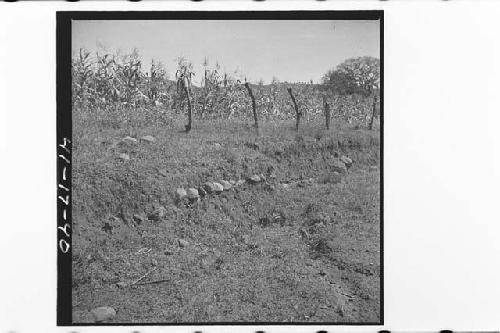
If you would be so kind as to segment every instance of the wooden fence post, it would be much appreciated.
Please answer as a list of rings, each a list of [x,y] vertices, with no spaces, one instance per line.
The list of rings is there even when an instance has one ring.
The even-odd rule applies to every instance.
[[[189,86],[189,82],[187,78],[184,78],[183,83],[184,84],[182,84],[185,91],[187,97],[188,107],[188,123],[189,124],[185,125],[186,133],[187,133],[191,130],[192,124],[192,112],[191,99]]]
[[[330,128],[330,119],[331,115],[330,111],[330,107],[327,101],[326,96],[323,96],[323,102],[325,114],[326,122],[326,129],[329,130]]]
[[[369,125],[369,129],[371,130],[373,129],[373,125],[376,111],[376,103],[377,99],[375,93],[373,97],[372,114]]]
[[[248,82],[247,82],[244,84],[250,96],[252,103],[253,114],[254,118],[254,122],[255,122],[254,126],[256,129],[257,133],[259,133],[259,129],[258,120],[256,109],[256,104],[254,96]]]
[[[298,108],[295,98],[292,92],[292,88],[288,87],[287,90],[291,97],[292,101],[293,102],[296,113],[296,131],[298,131],[300,123],[300,119],[302,115]]]

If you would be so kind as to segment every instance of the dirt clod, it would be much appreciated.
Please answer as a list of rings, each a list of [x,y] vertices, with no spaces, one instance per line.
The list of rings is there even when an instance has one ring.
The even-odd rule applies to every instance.
[[[124,161],[128,161],[130,160],[130,156],[127,154],[123,153],[122,152],[119,156],[120,159]]]

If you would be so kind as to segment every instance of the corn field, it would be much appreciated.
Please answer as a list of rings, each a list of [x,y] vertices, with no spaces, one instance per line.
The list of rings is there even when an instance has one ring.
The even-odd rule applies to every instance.
[[[138,52],[134,50],[129,54],[122,55],[97,52],[93,54],[81,48],[72,61],[72,93],[74,106],[87,109],[104,109],[120,107],[141,110],[149,108],[165,116],[186,113],[186,97],[184,92],[178,89],[175,80],[170,80],[164,65],[159,61],[154,60],[146,66],[141,62]],[[366,125],[371,116],[373,105],[373,98],[360,95],[337,95],[320,85],[308,83],[293,83],[273,81],[270,85],[250,84],[254,93],[260,119],[293,119],[296,115],[286,88],[291,87],[295,94],[298,106],[306,120],[324,116],[323,96],[325,96],[332,109],[332,117],[357,125]],[[194,116],[198,119],[217,118],[229,119],[236,118],[249,118],[251,114],[251,104],[242,80],[230,74],[222,72],[218,63],[213,69],[205,68],[201,87],[191,85],[191,92]]]

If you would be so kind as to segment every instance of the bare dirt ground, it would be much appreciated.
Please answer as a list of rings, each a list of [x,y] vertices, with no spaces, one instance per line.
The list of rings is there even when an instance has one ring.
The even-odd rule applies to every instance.
[[[379,131],[357,130],[336,124],[327,132],[321,121],[304,123],[296,134],[293,121],[264,122],[260,137],[256,136],[252,128],[239,121],[196,121],[190,134],[182,133],[183,122],[176,122],[160,125],[124,124],[74,117],[73,150],[73,319],[75,323],[90,322],[89,310],[101,306],[110,306],[116,310],[116,316],[109,321],[118,323],[185,322],[326,322],[351,323],[378,322],[380,318],[380,148]],[[178,187],[197,187],[208,181],[244,179],[254,174],[263,174],[267,180],[256,184],[247,183],[218,194],[209,194],[196,202],[176,202],[175,191]],[[352,166],[340,179],[333,173],[338,157],[345,155],[353,160]],[[155,136],[156,142],[125,143],[121,141],[126,135],[139,139],[146,135]],[[159,217],[152,214],[163,206],[165,215]],[[129,154],[130,160],[119,159],[121,153]]]

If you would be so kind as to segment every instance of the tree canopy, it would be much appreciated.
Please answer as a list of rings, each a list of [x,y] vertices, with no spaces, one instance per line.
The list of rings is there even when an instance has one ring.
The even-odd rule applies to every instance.
[[[345,60],[334,69],[330,70],[323,76],[322,80],[328,89],[330,89],[339,94],[352,94],[357,93],[367,96],[379,90],[380,84],[380,60],[376,58],[365,56],[366,57],[353,58]]]

